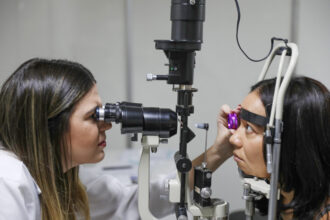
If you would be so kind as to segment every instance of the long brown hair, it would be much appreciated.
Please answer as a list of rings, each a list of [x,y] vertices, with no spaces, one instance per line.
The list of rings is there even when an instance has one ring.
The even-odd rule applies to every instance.
[[[16,154],[24,163],[42,191],[40,202],[41,206],[43,220],[61,220],[76,219],[76,215],[83,216],[89,220],[89,210],[86,192],[78,177],[78,167],[73,168],[63,174],[63,161],[68,161],[67,155],[70,150],[70,143],[67,143],[66,138],[69,132],[69,119],[74,109],[75,104],[92,88],[96,81],[90,72],[86,68],[79,64],[63,60],[48,60],[35,58],[27,61],[20,66],[8,79],[2,86],[0,94],[0,140],[6,149]]]
[[[307,77],[297,76],[292,78],[286,93],[283,109],[283,129],[280,160],[280,171],[279,182],[283,191],[288,192],[294,191],[294,197],[288,205],[284,205],[280,204],[279,210],[293,209],[293,215],[294,219],[314,219],[323,206],[327,204],[330,194],[330,165],[329,161],[330,157],[330,94],[328,88],[319,81]],[[264,106],[270,106],[272,103],[276,79],[270,79],[259,82],[251,89],[257,91]],[[270,115],[271,108],[266,108],[267,114]]]

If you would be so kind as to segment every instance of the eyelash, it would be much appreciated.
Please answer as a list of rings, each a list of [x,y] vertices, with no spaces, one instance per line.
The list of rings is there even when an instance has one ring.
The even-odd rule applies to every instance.
[[[253,128],[249,125],[247,123],[246,128],[246,129],[248,133],[255,132]],[[251,130],[249,130],[250,127]]]
[[[95,121],[96,121],[95,114],[94,113],[90,115],[89,118],[94,120]]]

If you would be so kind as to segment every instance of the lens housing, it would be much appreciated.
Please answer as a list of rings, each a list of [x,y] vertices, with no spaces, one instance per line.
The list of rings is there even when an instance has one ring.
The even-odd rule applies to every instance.
[[[162,108],[152,107],[143,107],[141,103],[120,102],[114,104],[112,103],[107,103],[104,107],[100,107],[96,108],[95,113],[95,118],[99,121],[103,121],[107,123],[113,122],[117,123],[121,123],[121,134],[132,133],[141,133],[145,135],[153,135],[158,136],[161,138],[169,138],[177,133],[177,114],[171,110]]]

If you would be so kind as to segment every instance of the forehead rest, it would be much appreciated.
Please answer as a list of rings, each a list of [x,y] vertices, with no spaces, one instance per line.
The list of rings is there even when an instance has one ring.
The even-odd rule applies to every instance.
[[[242,108],[240,112],[240,118],[251,123],[261,126],[265,127],[269,121],[269,118],[253,113],[243,108]]]

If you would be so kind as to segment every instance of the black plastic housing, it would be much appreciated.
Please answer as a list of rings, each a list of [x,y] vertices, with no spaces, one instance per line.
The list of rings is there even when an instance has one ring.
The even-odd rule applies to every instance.
[[[169,138],[177,133],[177,114],[173,111],[169,109],[160,108],[154,107],[144,107],[139,103],[122,102],[120,103],[107,103],[104,107],[100,107],[96,108],[95,113],[95,118],[100,121],[104,121],[108,123],[113,122],[117,123],[121,123],[121,134],[132,133],[141,133],[145,135],[153,135],[158,136],[161,138]]]

